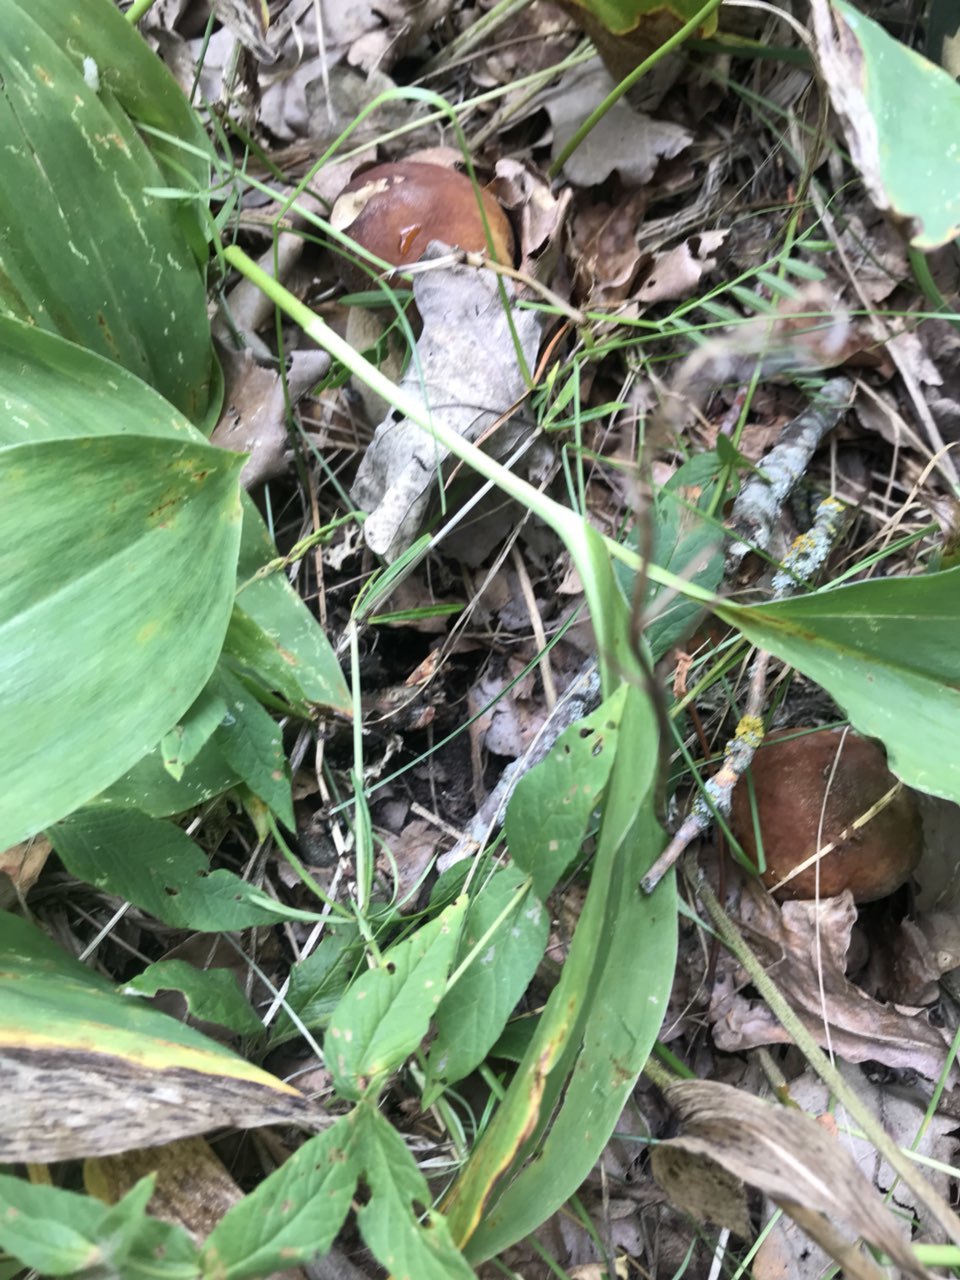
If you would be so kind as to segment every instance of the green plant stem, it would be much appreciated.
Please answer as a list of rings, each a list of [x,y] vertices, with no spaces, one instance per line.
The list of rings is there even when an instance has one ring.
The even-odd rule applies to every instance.
[[[484,453],[475,445],[432,418],[426,405],[387,378],[314,313],[234,244],[224,248],[224,259],[258,287],[313,340],[403,415],[437,440],[449,452],[531,511],[553,530],[565,544],[580,575],[597,636],[600,671],[606,696],[618,685],[624,673],[615,652],[618,647],[606,626],[607,604],[598,576],[593,554],[599,538],[582,517],[564,507]],[[717,603],[715,596],[680,577],[650,564],[646,569],[649,579],[709,605]],[[611,554],[638,570],[643,565],[639,556],[606,537],[600,543]]]
[[[568,159],[609,110],[663,57],[686,40],[720,6],[721,0],[707,0],[700,10],[672,36],[668,39],[616,86],[612,92],[598,106],[576,131],[553,162],[548,172],[551,178],[557,177]]]
[[[137,23],[149,10],[154,5],[154,0],[134,0],[130,7],[126,12],[124,16],[131,24]]]
[[[960,1221],[943,1199],[938,1196],[889,1136],[870,1109],[847,1084],[835,1066],[821,1049],[724,910],[704,878],[697,873],[697,894],[724,945],[740,963],[774,1015],[788,1033],[811,1067],[853,1119],[858,1123],[864,1134],[955,1244],[960,1244]]]

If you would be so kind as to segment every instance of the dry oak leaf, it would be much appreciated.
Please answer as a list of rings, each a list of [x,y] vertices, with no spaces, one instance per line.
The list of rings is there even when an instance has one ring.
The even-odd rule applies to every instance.
[[[740,905],[740,924],[752,949],[759,955],[785,998],[821,1046],[829,1045],[837,1056],[849,1062],[877,1061],[891,1067],[915,1070],[932,1079],[942,1071],[949,1044],[946,1035],[927,1021],[923,1009],[908,1012],[875,1001],[845,977],[846,957],[857,912],[849,891],[830,899],[776,903],[758,885],[746,883]],[[761,1045],[791,1042],[791,1038],[762,1001],[749,1001],[736,990],[738,978],[729,961],[721,960],[710,1010],[715,1045],[730,1053]]]

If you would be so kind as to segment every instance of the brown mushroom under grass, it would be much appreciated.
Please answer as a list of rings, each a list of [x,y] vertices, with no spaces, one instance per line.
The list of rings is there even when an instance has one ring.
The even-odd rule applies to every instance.
[[[856,902],[868,902],[887,896],[906,882],[922,857],[922,824],[916,798],[888,769],[883,748],[874,741],[843,729],[789,730],[770,734],[752,762],[749,778],[740,779],[732,797],[731,830],[757,867],[761,842],[764,861],[763,881],[777,899],[829,897],[850,889]]]

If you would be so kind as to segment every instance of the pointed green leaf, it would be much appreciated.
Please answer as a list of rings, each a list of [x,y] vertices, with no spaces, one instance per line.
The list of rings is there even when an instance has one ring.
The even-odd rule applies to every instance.
[[[225,658],[242,671],[249,671],[269,688],[274,688],[295,705],[300,702],[349,716],[352,712],[350,695],[336,655],[320,624],[290,585],[282,570],[257,576],[262,567],[277,558],[277,551],[253,502],[245,494],[243,527],[238,567],[238,595],[233,617],[225,643]]]
[[[227,714],[215,732],[216,743],[228,763],[257,797],[265,803],[290,830],[295,830],[290,773],[283,747],[282,733],[279,726],[241,682],[221,665],[218,671],[214,687],[227,708]]]
[[[180,779],[175,779],[165,766],[159,746],[144,756],[136,764],[96,797],[95,803],[140,809],[153,817],[165,817],[186,812],[227,791],[239,783],[239,776],[226,762],[215,742],[209,740],[200,750],[195,758],[185,765]]]
[[[332,1017],[325,1040],[327,1063],[339,1091],[347,1098],[360,1098],[373,1082],[399,1067],[426,1035],[430,1019],[439,1004],[456,951],[467,902],[465,895],[434,919],[421,926],[413,935],[385,952],[378,967],[361,974],[349,988]]]
[[[377,1259],[396,1280],[474,1280],[474,1272],[454,1245],[444,1217],[431,1208],[431,1195],[426,1182],[400,1135],[374,1107],[362,1105],[350,1116],[357,1128],[356,1158],[363,1171],[363,1179],[369,1191],[369,1200],[357,1209],[357,1223],[364,1240]]]
[[[122,988],[123,994],[151,996],[162,990],[173,990],[183,993],[192,1018],[226,1027],[241,1035],[255,1035],[263,1031],[263,1026],[241,989],[235,973],[227,968],[199,969],[183,960],[167,958],[150,965]]]
[[[516,868],[508,866],[481,883],[467,913],[457,959],[459,966],[485,937],[482,948],[441,1001],[436,1013],[436,1032],[430,1047],[427,1076],[423,1089],[423,1106],[430,1106],[448,1085],[462,1079],[482,1062],[502,1032],[509,1017],[534,974],[544,952],[549,934],[549,915],[531,891],[529,878]]]
[[[0,1174],[0,1247],[45,1276],[98,1275],[123,1275],[126,1280],[187,1280],[200,1275],[196,1250],[183,1228],[147,1217],[145,1207],[153,1191],[153,1177],[143,1178],[113,1208],[94,1198],[42,1184],[38,1185]]]
[[[316,920],[316,915],[284,906],[225,868],[210,871],[205,853],[177,825],[150,817],[141,811],[97,804],[82,808],[47,832],[61,859],[73,875],[109,893],[134,903],[171,926],[202,931],[229,931],[287,919]]]
[[[342,1117],[324,1133],[305,1142],[293,1156],[225,1215],[207,1239],[204,1255],[204,1275],[210,1280],[246,1280],[314,1261],[331,1248],[349,1209],[359,1171],[352,1117]]]
[[[619,725],[627,689],[624,684],[596,710],[569,727],[559,738],[547,757],[520,779],[509,802],[505,820],[505,833],[513,862],[531,875],[535,893],[544,902],[562,873],[578,854],[591,815],[596,810],[616,757]]]
[[[180,782],[188,765],[193,762],[227,715],[226,701],[208,684],[182,718],[164,737],[160,745],[160,752],[164,767],[176,782]]]

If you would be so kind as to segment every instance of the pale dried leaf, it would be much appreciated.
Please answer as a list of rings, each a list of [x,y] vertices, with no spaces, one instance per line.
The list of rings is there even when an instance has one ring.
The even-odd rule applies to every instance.
[[[12,906],[23,897],[36,882],[52,850],[50,843],[44,836],[39,835],[0,851],[0,876],[6,878],[0,880],[0,909],[5,909]]]
[[[669,251],[654,255],[653,261],[636,293],[637,300],[647,305],[663,301],[677,301],[690,296],[699,285],[704,275],[715,269],[718,260],[713,256],[727,237],[728,231],[715,230],[698,233]]]
[[[564,165],[564,174],[574,185],[588,187],[606,181],[615,170],[626,185],[639,186],[650,181],[661,160],[676,156],[693,142],[693,134],[682,126],[637,113],[621,98],[593,129],[584,145],[577,148]],[[555,158],[583,122],[615,87],[615,83],[603,66],[592,62],[584,66],[572,68],[540,100],[550,117],[553,128],[552,153]]]
[[[925,1278],[929,1275],[902,1240],[892,1216],[847,1150],[806,1112],[772,1104],[724,1084],[704,1081],[685,1081],[667,1087],[665,1096],[677,1112],[684,1135],[661,1143],[652,1154],[654,1173],[670,1194],[668,1157],[666,1185],[662,1179],[663,1152],[682,1151],[715,1163],[733,1177],[759,1188],[788,1212],[794,1204],[827,1216],[831,1224],[838,1222],[888,1254],[907,1275]]]
[[[314,350],[292,352],[288,359],[289,369],[284,381],[276,370],[265,368],[255,362],[251,352],[223,352],[226,387],[225,403],[221,417],[211,436],[211,442],[223,448],[251,454],[241,473],[242,482],[248,489],[286,470],[286,455],[289,449],[287,426],[288,404],[294,407],[301,397],[321,380],[329,368],[330,359],[326,352]]]
[[[416,274],[413,287],[415,301],[423,321],[423,331],[417,345],[417,360],[413,360],[401,384],[404,392],[426,403],[433,420],[472,441],[482,436],[524,395],[526,388],[495,274],[463,264]],[[393,561],[414,541],[438,488],[447,454],[430,435],[410,420],[387,418],[380,424],[360,466],[351,496],[361,509],[372,513],[363,526],[369,548]],[[535,363],[541,320],[535,312],[514,310],[511,319],[529,369]],[[485,449],[499,457],[511,452],[527,430],[521,423],[511,422],[484,441]],[[445,255],[446,248],[432,245],[426,257]]]

